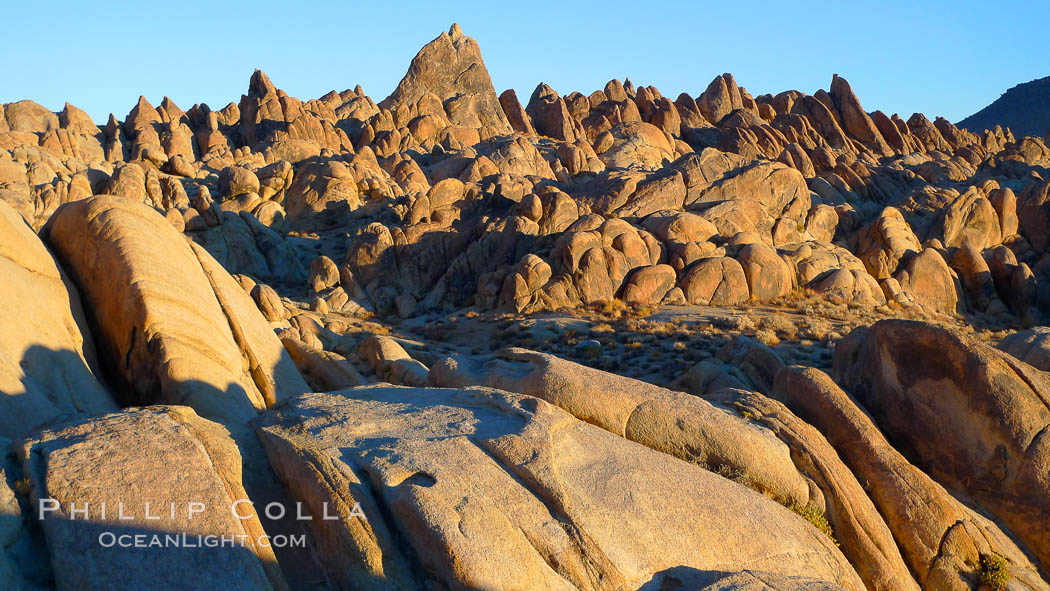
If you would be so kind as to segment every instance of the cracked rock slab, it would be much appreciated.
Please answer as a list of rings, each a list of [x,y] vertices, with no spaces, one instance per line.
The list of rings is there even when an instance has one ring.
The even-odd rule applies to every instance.
[[[448,358],[434,364],[429,375],[430,385],[450,387],[486,386],[537,397],[560,407],[579,419],[657,451],[716,470],[724,467],[741,474],[758,489],[780,499],[803,504],[808,500],[809,486],[792,462],[790,449],[770,431],[753,424],[698,397],[581,365],[551,355],[509,347],[489,356]]]
[[[238,519],[232,514],[235,501],[248,499],[241,484],[241,456],[222,426],[200,418],[190,408],[153,406],[114,413],[38,434],[16,446],[16,453],[31,484],[32,507],[45,507],[41,521],[57,586],[61,589],[116,591],[149,588],[174,590],[207,589],[283,591],[286,587],[270,547],[260,539],[265,533],[250,503],[237,504]],[[238,543],[219,547],[206,547],[208,537],[227,536]],[[191,503],[199,503],[202,510],[191,512]]]
[[[326,511],[340,519],[312,521],[324,565],[343,589],[413,589],[435,584],[449,589],[637,589],[647,584],[657,589],[671,573],[686,585],[707,583],[712,571],[731,572],[752,568],[782,575],[815,577],[858,590],[864,585],[834,544],[808,523],[766,497],[694,465],[615,436],[539,399],[486,388],[443,389],[372,386],[328,394],[308,394],[256,419],[257,432],[279,476],[314,516]],[[353,513],[355,503],[365,519]]]

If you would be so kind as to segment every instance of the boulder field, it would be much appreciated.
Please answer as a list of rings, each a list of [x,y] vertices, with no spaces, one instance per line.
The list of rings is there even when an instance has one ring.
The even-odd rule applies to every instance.
[[[1050,150],[1044,141],[997,128],[973,133],[942,119],[866,112],[844,77],[834,75],[828,90],[754,96],[724,73],[696,96],[663,97],[657,89],[616,80],[588,95],[539,85],[523,107],[513,89],[496,94],[477,43],[455,25],[421,49],[393,94],[376,104],[360,87],[301,102],[256,70],[241,100],[219,109],[140,100],[126,117],[99,125],[69,103],[57,114],[26,100],[0,107],[0,518],[0,589],[505,590],[1050,591],[1050,332],[1038,325],[1050,310]],[[741,326],[759,306],[777,306],[806,298],[810,318],[834,308],[864,311],[873,320],[821,340],[835,351],[820,368],[788,362],[769,342],[733,335],[716,355],[664,380],[634,378],[579,362],[600,354],[605,342],[566,333],[579,359],[513,345],[507,333],[477,331],[467,345],[428,337],[427,326],[441,314],[569,321],[617,310],[717,310]],[[989,323],[1011,328],[992,342],[973,329]],[[683,340],[665,350],[686,357]]]
[[[149,205],[230,271],[288,292],[309,285],[333,312],[396,314],[406,318],[469,305],[510,312],[562,311],[616,299],[640,306],[676,302],[707,305],[763,303],[808,292],[874,309],[891,302],[929,316],[965,313],[1036,320],[1050,304],[1046,166],[1050,166],[1050,149],[1040,137],[1015,137],[1007,128],[968,132],[943,119],[866,112],[845,78],[835,75],[829,88],[810,95],[794,90],[754,97],[729,74],[718,76],[699,96],[663,97],[658,89],[615,79],[592,93],[561,94],[541,83],[523,107],[514,90],[496,94],[476,41],[455,26],[422,48],[393,94],[376,104],[360,87],[304,101],[285,94],[261,70],[252,74],[246,95],[218,110],[201,103],[184,110],[166,97],[157,107],[142,97],[127,116],[98,125],[72,104],[55,114],[27,100],[5,106],[0,129],[0,196],[39,230],[61,204],[104,193]],[[318,255],[329,257],[338,280],[317,283],[309,276]]]

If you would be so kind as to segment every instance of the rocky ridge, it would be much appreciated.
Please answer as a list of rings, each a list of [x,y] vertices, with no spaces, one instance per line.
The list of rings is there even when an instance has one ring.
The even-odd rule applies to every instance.
[[[972,130],[982,129],[996,125],[1008,126],[1020,135],[1043,136],[1050,135],[1050,76],[1020,84],[1009,89],[993,102],[979,111],[959,122],[958,126]]]

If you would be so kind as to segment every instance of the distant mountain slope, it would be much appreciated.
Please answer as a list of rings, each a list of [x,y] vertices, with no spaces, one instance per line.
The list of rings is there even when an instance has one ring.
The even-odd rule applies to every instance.
[[[1016,137],[1027,136],[1044,137],[1050,130],[1050,76],[1018,85],[1010,89],[988,106],[958,123],[958,126],[974,132],[980,132],[998,125],[1010,128]]]

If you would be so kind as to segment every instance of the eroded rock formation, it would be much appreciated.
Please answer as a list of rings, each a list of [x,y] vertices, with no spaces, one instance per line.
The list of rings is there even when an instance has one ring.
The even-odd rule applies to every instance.
[[[1050,381],[1046,330],[1006,331],[1040,322],[1050,307],[1050,147],[1000,128],[966,131],[941,118],[866,112],[845,78],[834,75],[828,90],[753,96],[729,74],[719,75],[699,94],[665,98],[657,88],[615,80],[587,95],[538,85],[524,106],[512,89],[497,96],[476,43],[455,25],[419,51],[394,93],[377,104],[359,87],[304,101],[290,96],[259,70],[251,75],[246,95],[220,109],[140,98],[126,117],[99,124],[69,103],[57,114],[26,100],[0,107],[0,439],[0,581],[28,589],[234,588],[239,589],[730,589],[965,590],[1004,576],[1010,590],[1049,590]],[[119,525],[118,533],[243,535],[236,548],[120,552],[96,544],[99,534]],[[631,347],[689,361],[683,370],[635,380],[606,352]],[[652,339],[622,342],[608,323],[626,310],[651,318]],[[779,310],[795,302],[801,313],[773,328],[719,336],[715,324],[743,332],[764,307]],[[141,512],[118,522],[76,509],[124,499]],[[511,345],[510,319],[520,320],[530,348],[572,347],[577,361]],[[804,358],[833,372],[798,366],[774,347],[781,337],[818,353]],[[660,311],[708,314],[691,326],[664,326]],[[259,511],[273,502],[315,517],[304,522]],[[144,503],[183,509],[158,522],[141,511]],[[441,325],[463,323],[468,340],[441,339]],[[268,547],[260,539],[302,535],[298,548]],[[839,323],[802,339],[800,325]],[[184,513],[190,501],[210,507],[196,520]],[[58,501],[55,511],[38,520],[37,503]],[[846,337],[850,312],[864,317]]]

